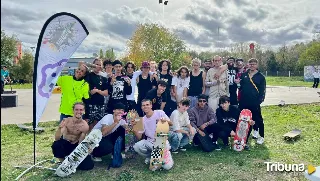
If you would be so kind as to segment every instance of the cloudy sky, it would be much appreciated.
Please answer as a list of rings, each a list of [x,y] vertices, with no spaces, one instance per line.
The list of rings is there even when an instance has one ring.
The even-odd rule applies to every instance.
[[[118,55],[123,55],[126,50],[126,43],[133,33],[138,23],[150,22],[157,23],[164,25],[178,35],[186,44],[191,49],[198,51],[205,51],[228,47],[231,43],[240,42],[255,42],[261,44],[266,47],[277,47],[281,45],[307,41],[313,38],[315,30],[320,32],[320,0],[169,0],[168,5],[164,7],[164,15],[162,5],[157,0],[80,0],[1,0],[1,29],[3,29],[9,34],[15,33],[23,43],[25,49],[37,44],[38,36],[45,21],[52,15],[58,12],[69,12],[75,14],[83,21],[90,33],[74,55],[74,57],[92,56],[92,53],[98,52],[100,48],[106,49],[111,47],[115,49]]]

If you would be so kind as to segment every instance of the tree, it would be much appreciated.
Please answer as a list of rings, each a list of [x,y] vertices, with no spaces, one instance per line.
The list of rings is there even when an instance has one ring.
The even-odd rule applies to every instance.
[[[100,49],[99,56],[100,59],[103,59],[104,57],[103,51],[104,50]]]
[[[105,57],[107,59],[115,60],[115,56],[116,57],[114,53],[113,48],[106,50]]]
[[[16,57],[17,53],[16,44],[18,40],[16,36],[14,35],[11,36],[11,37],[5,34],[4,30],[1,30],[1,65],[12,65],[12,62],[15,55]]]
[[[315,65],[320,65],[320,42],[318,41],[314,41],[310,43],[310,44],[306,49],[301,55],[299,59],[299,64],[300,66]]]
[[[167,59],[171,60],[173,69],[177,69],[180,66],[186,64],[183,62],[186,57],[184,53],[186,48],[184,42],[180,40],[177,36],[162,26],[155,24],[140,24],[137,28],[130,40],[128,42],[128,53],[126,58],[134,62],[138,65],[140,65],[142,61],[147,60],[152,60],[159,61],[163,59]]]
[[[23,56],[19,61],[17,65],[13,65],[11,70],[10,73],[11,74],[12,74],[13,79],[18,80],[23,80],[27,82],[32,82],[33,72],[33,55],[29,52],[25,52]]]

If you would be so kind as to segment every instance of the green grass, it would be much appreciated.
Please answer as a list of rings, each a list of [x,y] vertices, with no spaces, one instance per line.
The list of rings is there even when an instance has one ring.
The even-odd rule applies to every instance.
[[[306,82],[305,83],[304,78],[299,76],[300,77],[266,77],[266,81],[267,85],[276,86],[291,86],[308,87],[312,87],[313,82]]]
[[[275,180],[279,181],[284,180],[306,180],[302,174],[295,175],[292,173],[267,172],[265,161],[288,163],[297,163],[312,164],[316,166],[320,165],[319,139],[320,123],[320,103],[316,104],[304,105],[291,105],[280,108],[276,106],[264,107],[262,109],[265,122],[265,134],[266,141],[264,145],[257,145],[251,139],[251,151],[235,152],[236,151],[226,149],[219,152],[204,153],[198,148],[189,148],[186,152],[173,155],[175,164],[172,170],[168,171],[163,171],[151,172],[144,163],[144,159],[140,157],[134,160],[125,161],[121,168],[113,169],[106,171],[107,166],[110,162],[110,156],[106,156],[103,162],[97,163],[92,171],[78,171],[70,177],[62,180],[74,180],[80,181],[89,180],[130,180],[134,181],[151,180],[160,180],[164,181],[175,180],[241,180],[245,181],[252,180],[266,180],[271,181]],[[33,162],[33,134],[29,132],[19,130],[16,125],[5,125],[1,127],[1,180],[12,180],[18,176],[24,170],[12,168],[13,166],[29,164]],[[52,159],[51,146],[54,137],[54,133],[57,126],[57,122],[48,122],[38,125],[45,128],[45,132],[37,134],[36,139],[36,150],[37,160]],[[36,169],[23,177],[23,180],[31,180],[35,181],[50,180],[61,180],[50,171]],[[298,128],[302,130],[301,138],[295,142],[288,142],[284,141],[282,135],[295,128]],[[47,166],[53,166],[48,163]]]
[[[11,89],[11,86],[12,86],[13,91],[15,89],[32,89],[32,85],[34,84],[30,83],[27,83],[29,84],[15,84],[10,86],[10,85],[5,85],[4,89]]]

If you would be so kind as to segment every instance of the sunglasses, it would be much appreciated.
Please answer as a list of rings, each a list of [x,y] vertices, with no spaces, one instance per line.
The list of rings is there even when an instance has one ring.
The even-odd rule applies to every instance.
[[[208,101],[204,100],[198,100],[198,102],[201,102],[206,103]]]

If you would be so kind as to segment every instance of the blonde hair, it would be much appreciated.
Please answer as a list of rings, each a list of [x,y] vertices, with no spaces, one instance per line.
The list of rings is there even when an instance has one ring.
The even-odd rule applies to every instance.
[[[197,58],[194,58],[191,63],[193,65],[195,63],[199,64],[200,66],[201,64],[201,60]]]

